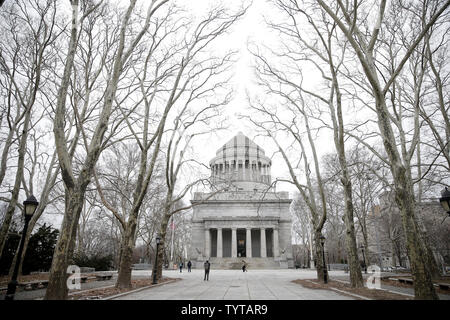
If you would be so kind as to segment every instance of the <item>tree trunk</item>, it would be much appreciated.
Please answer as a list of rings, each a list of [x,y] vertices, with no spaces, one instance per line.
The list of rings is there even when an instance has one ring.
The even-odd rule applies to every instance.
[[[132,265],[133,251],[135,244],[135,235],[137,226],[136,215],[131,213],[127,226],[126,230],[124,232],[124,236],[122,241],[120,263],[118,274],[118,278],[116,284],[116,288],[131,288]]]
[[[411,272],[413,277],[415,294],[415,299],[439,299],[435,291],[431,278],[431,273],[428,265],[427,264],[427,250],[421,238],[418,226],[414,213],[414,199],[411,186],[406,179],[405,172],[402,167],[396,169],[394,175],[397,176],[398,180],[396,178],[395,198],[401,212],[403,229],[406,236],[406,243],[408,256],[411,266]],[[404,188],[404,186],[409,187],[411,188]]]
[[[75,188],[74,190],[70,190],[66,189],[65,204],[65,213],[61,228],[60,234],[56,245],[53,257],[48,286],[44,300],[62,300],[67,299],[68,294],[68,290],[66,282],[68,277],[67,270],[74,251],[77,227],[84,201],[83,201],[86,188],[82,189]]]
[[[364,258],[364,261],[366,268],[369,267],[370,263],[369,258],[369,252],[368,247],[369,249],[367,234],[367,232],[365,232],[364,234],[363,232],[363,237],[365,254],[363,258]],[[380,268],[382,267],[380,264]]]
[[[401,162],[397,149],[393,132],[389,122],[386,103],[382,92],[374,91],[378,119],[378,123],[383,140],[384,146],[389,159],[391,172],[394,179],[394,184],[395,200],[400,210],[402,221],[403,230],[406,237],[406,244],[408,256],[411,266],[411,270],[414,281],[415,299],[439,299],[435,291],[431,278],[430,268],[427,264],[427,249],[421,236],[421,231],[418,225],[415,215],[415,205],[414,192],[411,179],[408,178],[407,170]]]
[[[159,235],[161,240],[160,239],[160,243],[157,254],[158,256],[158,262],[156,268],[157,273],[156,271],[157,278],[158,280],[162,278],[162,272],[164,259],[165,241],[167,230],[168,223],[170,219],[170,208],[167,207],[164,215],[161,222]],[[153,268],[152,273],[152,277],[154,276],[155,268]]]
[[[416,220],[418,224],[420,232],[420,236],[426,249],[426,255],[427,265],[429,266],[432,278],[439,278],[441,274],[441,272],[436,261],[435,255],[433,253],[432,247],[427,235],[427,231],[423,220],[421,216],[420,217],[420,212],[416,210]]]
[[[7,167],[7,162],[9,154],[10,148],[13,142],[14,132],[15,134],[16,127],[15,122],[12,128],[10,128],[10,129],[7,137],[4,143],[4,147],[2,153],[0,169],[0,185],[1,185],[5,176]]]
[[[329,61],[330,71],[332,75],[332,90],[334,89],[336,96],[336,113],[333,106],[333,102],[330,98],[329,104],[333,125],[335,146],[338,156],[339,163],[341,170],[341,181],[344,193],[345,211],[345,216],[344,220],[346,227],[346,239],[350,281],[351,286],[356,288],[363,287],[363,281],[357,251],[354,221],[354,210],[352,196],[352,186],[349,175],[345,152],[344,125],[342,110],[341,92],[338,81],[337,70],[334,65],[333,58],[331,52],[331,45],[327,50]]]
[[[352,211],[346,210],[345,222],[346,226],[346,234],[347,254],[349,269],[350,282],[351,286],[355,288],[364,287],[362,275],[359,261],[354,229],[353,216]]]
[[[315,231],[314,238],[314,247],[316,259],[315,264],[317,274],[317,278],[320,282],[324,283],[324,274],[325,270],[324,269],[325,267],[323,263],[324,259],[323,253],[322,246],[320,241],[321,231]]]
[[[22,252],[19,268],[18,275],[22,275],[22,268],[27,249],[31,235],[33,229],[36,223],[36,219],[31,219],[28,228],[23,247]],[[17,260],[18,256],[19,246],[20,248],[20,242],[19,244],[16,251],[11,265],[9,271],[8,276],[11,278],[13,274]]]
[[[340,146],[336,146],[339,152],[339,160],[342,171],[342,176],[341,180],[344,189],[345,211],[345,216],[344,220],[346,227],[346,239],[348,262],[349,268],[350,282],[351,286],[355,288],[364,287],[358,256],[355,232],[354,221],[352,197],[352,188],[348,173],[344,150],[343,139]]]

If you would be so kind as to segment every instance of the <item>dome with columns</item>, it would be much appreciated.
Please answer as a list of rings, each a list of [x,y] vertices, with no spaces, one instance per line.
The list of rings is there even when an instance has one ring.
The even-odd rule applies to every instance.
[[[239,190],[249,191],[267,189],[271,183],[271,160],[265,154],[264,150],[242,133],[238,131],[238,134],[217,150],[216,155],[210,162],[212,184],[229,183],[234,186]]]

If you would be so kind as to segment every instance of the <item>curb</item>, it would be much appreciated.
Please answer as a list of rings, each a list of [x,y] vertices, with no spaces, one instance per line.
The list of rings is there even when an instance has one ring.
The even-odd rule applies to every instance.
[[[331,288],[323,289],[325,290],[329,290],[338,292],[344,294],[359,298],[365,300],[374,300],[363,296],[362,296],[352,293],[345,291],[330,287]],[[315,283],[307,279],[304,279],[307,281],[314,284]]]
[[[116,295],[111,296],[100,299],[101,300],[110,300],[123,296],[134,293],[151,288],[156,287],[167,284],[172,283],[178,281],[178,279],[174,279],[165,282],[153,285],[143,287],[133,290],[122,293],[120,293]]]
[[[379,290],[380,290],[395,294],[402,295],[410,297],[414,297],[414,295],[409,294],[397,291],[393,291],[388,289],[379,288],[381,289],[376,289]],[[350,283],[342,280],[334,279],[332,279],[335,281],[343,283],[348,283],[346,284]]]
[[[345,295],[349,295],[365,300],[374,300],[370,298],[369,298],[359,295],[345,291],[334,288],[330,288],[331,290],[336,291],[340,293],[347,294]]]

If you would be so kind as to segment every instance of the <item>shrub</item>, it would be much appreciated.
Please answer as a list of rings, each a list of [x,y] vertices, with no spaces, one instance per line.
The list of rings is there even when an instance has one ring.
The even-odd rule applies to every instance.
[[[80,267],[86,267],[95,268],[96,271],[106,271],[112,269],[113,265],[113,257],[112,255],[100,256],[98,255],[88,256],[84,254],[76,254],[73,259],[73,263],[76,265]]]

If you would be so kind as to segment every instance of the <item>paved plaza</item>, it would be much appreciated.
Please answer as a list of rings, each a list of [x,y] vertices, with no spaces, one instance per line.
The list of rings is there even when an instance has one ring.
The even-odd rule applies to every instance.
[[[111,300],[352,300],[352,298],[331,290],[308,289],[291,281],[298,279],[316,279],[316,270],[300,269],[254,270],[244,273],[240,270],[211,270],[210,281],[203,281],[204,270],[193,270],[189,274],[185,268],[181,274],[178,270],[163,270],[163,276],[173,278],[180,278],[181,280],[151,288],[144,289],[117,297]],[[31,291],[20,291],[16,293],[15,300],[41,300],[45,294],[45,288]],[[116,273],[111,280],[82,283],[82,290],[86,290],[115,285],[117,278]],[[382,284],[383,289],[413,297],[414,293],[413,288],[389,286]],[[331,279],[348,282],[348,274],[341,271],[329,271]],[[143,271],[134,270],[132,274],[133,279],[139,279],[150,278],[151,272],[147,270]],[[450,300],[450,294],[439,294],[440,300]],[[1,293],[0,300],[4,300],[4,292]],[[363,278],[369,275],[363,274]]]
[[[203,281],[204,271],[195,269],[189,274],[186,269],[181,273],[177,270],[164,270],[163,275],[172,278],[179,278],[183,280],[152,288],[147,289],[116,298],[123,300],[351,300],[351,298],[330,290],[313,290],[291,282],[296,279],[314,279],[317,271],[311,270],[294,270],[290,269],[274,270],[251,270],[245,273],[240,270],[211,270],[209,281]],[[341,271],[330,271],[331,276],[345,274]],[[139,271],[140,274],[147,271]]]

